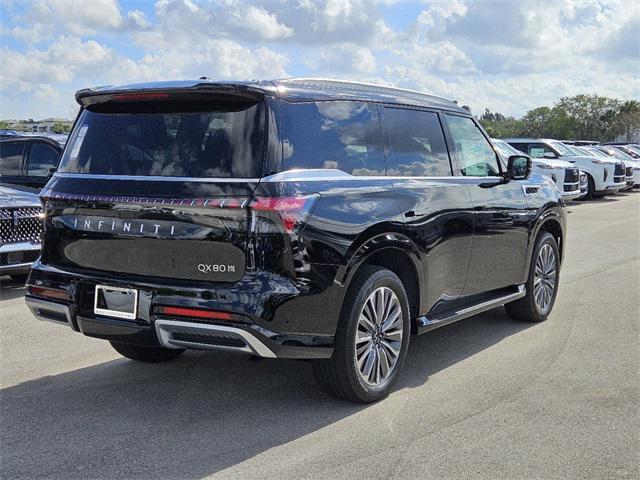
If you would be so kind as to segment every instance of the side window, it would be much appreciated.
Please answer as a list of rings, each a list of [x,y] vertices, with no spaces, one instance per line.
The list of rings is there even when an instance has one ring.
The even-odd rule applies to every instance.
[[[556,156],[555,152],[554,152],[542,143],[533,143],[528,145],[528,152],[531,157],[536,158],[543,158],[546,152]]]
[[[387,174],[391,176],[451,176],[452,172],[443,132],[437,114],[432,112],[395,108],[384,108],[384,123],[388,133],[391,153],[389,167]]]
[[[528,145],[529,144],[523,143],[509,143],[512,147],[526,154],[529,154]]]
[[[381,130],[376,107],[363,102],[341,101],[328,101],[312,103],[282,103],[283,157],[283,170],[296,169],[338,169],[353,175],[385,175],[385,166]]]
[[[491,145],[471,118],[445,114],[454,145],[455,155],[459,162],[462,174],[466,176],[496,176],[500,174],[497,157],[495,152]]]
[[[0,144],[0,174],[5,175],[22,175],[21,168],[21,163],[25,146],[24,142],[4,142]]]
[[[55,149],[48,145],[41,143],[36,143],[31,145],[28,164],[28,175],[35,176],[48,176],[50,168],[56,168],[60,155]]]

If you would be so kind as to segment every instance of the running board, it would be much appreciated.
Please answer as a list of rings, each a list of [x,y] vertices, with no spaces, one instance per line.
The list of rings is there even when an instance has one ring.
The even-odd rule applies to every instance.
[[[519,285],[516,292],[485,301],[481,303],[455,311],[451,314],[443,317],[437,317],[431,320],[424,316],[417,318],[418,328],[418,335],[434,329],[483,312],[518,299],[524,297],[526,293],[525,285]]]

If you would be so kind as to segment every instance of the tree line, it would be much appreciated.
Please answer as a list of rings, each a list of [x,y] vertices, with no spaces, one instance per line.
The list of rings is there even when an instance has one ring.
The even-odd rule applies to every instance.
[[[563,97],[551,107],[543,106],[530,110],[520,119],[487,110],[478,119],[492,138],[517,137],[550,138],[564,140],[593,140],[601,142],[612,141],[622,136],[624,141],[632,141],[637,138],[640,127],[640,101],[632,100],[625,101],[596,95],[583,94],[570,97]]]

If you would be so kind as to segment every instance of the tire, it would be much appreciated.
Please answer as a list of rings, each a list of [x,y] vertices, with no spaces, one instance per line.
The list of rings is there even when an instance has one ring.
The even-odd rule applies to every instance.
[[[18,274],[14,275],[10,275],[10,277],[14,282],[18,283],[25,284],[28,278],[29,274]]]
[[[593,178],[590,174],[587,174],[587,179],[588,181],[587,186],[587,190],[582,200],[592,200],[595,194],[595,182]]]
[[[549,233],[545,231],[540,233],[537,238],[533,251],[528,279],[525,285],[526,289],[526,296],[505,305],[505,310],[510,317],[517,320],[532,322],[540,322],[547,319],[553,308],[557,294],[560,276],[559,251],[555,238]],[[554,265],[553,287],[545,290],[545,297],[539,297],[536,301],[536,289],[535,285],[539,277],[536,272],[540,270],[539,260],[544,267],[545,263],[541,256],[543,249],[545,253],[552,254]],[[543,279],[539,281],[544,285],[549,285],[551,276],[547,274],[542,274]],[[544,308],[540,304],[542,298],[545,298],[548,302]]]
[[[124,343],[111,341],[110,344],[116,351],[125,357],[136,361],[150,363],[158,363],[172,360],[178,357],[184,353],[185,349],[173,349],[158,347],[143,346]]]
[[[335,397],[359,403],[371,403],[386,397],[397,379],[407,352],[411,330],[410,308],[406,291],[400,279],[393,272],[378,266],[364,266],[359,269],[346,294],[335,336],[333,356],[329,359],[314,361],[313,368],[315,378],[323,388]],[[370,307],[380,298],[382,306],[388,301],[389,308],[381,308],[382,315],[376,315]],[[383,317],[379,323],[362,321],[363,316],[365,319]],[[362,360],[360,368],[356,363],[358,359]],[[356,348],[357,336],[360,347]],[[367,369],[371,372],[367,380]],[[393,319],[399,314],[402,318]]]

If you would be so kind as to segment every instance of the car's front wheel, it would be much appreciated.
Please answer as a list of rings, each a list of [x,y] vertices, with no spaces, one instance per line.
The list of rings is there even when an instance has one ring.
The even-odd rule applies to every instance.
[[[157,363],[172,360],[180,356],[186,350],[182,349],[172,349],[160,347],[144,346],[111,341],[110,343],[115,350],[126,358],[137,361],[151,363]]]
[[[334,340],[334,353],[331,359],[314,362],[314,373],[319,383],[333,396],[356,402],[367,403],[379,400],[388,395],[392,386],[397,379],[407,351],[410,333],[410,311],[407,295],[401,280],[393,272],[378,266],[364,266],[357,273],[347,293]]]
[[[558,246],[554,237],[548,232],[541,232],[536,240],[532,257],[528,279],[526,285],[526,295],[516,301],[506,304],[505,308],[508,315],[515,319],[524,321],[537,322],[546,320],[554,305],[558,289],[560,262]]]
[[[582,198],[582,200],[592,200],[595,194],[595,182],[593,178],[590,174],[587,174],[587,190]]]

